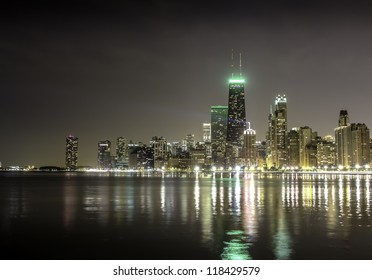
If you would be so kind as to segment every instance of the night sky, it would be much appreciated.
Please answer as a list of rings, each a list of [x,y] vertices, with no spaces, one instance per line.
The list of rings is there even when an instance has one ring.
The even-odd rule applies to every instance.
[[[0,160],[3,165],[64,165],[65,139],[71,133],[79,138],[79,165],[96,165],[97,141],[107,139],[115,143],[118,136],[146,143],[154,136],[163,136],[169,141],[179,141],[189,133],[195,134],[197,140],[202,140],[202,123],[210,120],[210,105],[227,105],[231,49],[242,53],[244,75],[248,81],[246,85],[246,99],[247,117],[256,131],[258,139],[264,139],[267,128],[267,116],[277,94],[286,94],[288,99],[288,128],[309,125],[322,136],[334,133],[340,109],[348,109],[351,122],[363,122],[372,130],[372,5],[367,1],[265,1],[155,1],[63,1],[52,6],[47,2],[36,5],[20,1],[2,7],[0,13],[0,36],[1,133]]]

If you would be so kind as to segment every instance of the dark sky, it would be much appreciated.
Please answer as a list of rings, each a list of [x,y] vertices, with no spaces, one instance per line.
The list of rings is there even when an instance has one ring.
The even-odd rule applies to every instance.
[[[3,165],[64,165],[65,137],[71,133],[79,138],[79,165],[96,165],[97,141],[108,139],[114,142],[118,136],[147,143],[152,136],[164,136],[170,141],[179,141],[189,133],[195,134],[197,140],[201,140],[203,122],[210,121],[210,105],[227,105],[230,53],[232,48],[243,56],[243,74],[247,78],[246,93],[247,117],[256,131],[259,139],[264,139],[267,128],[267,116],[276,94],[287,94],[289,127],[309,125],[322,136],[334,133],[340,109],[348,109],[351,122],[364,122],[372,129],[372,6],[366,1],[238,1],[138,1],[63,1],[52,6],[46,1],[35,6],[27,1],[17,1],[2,8],[0,14],[0,36],[1,133],[0,160]]]

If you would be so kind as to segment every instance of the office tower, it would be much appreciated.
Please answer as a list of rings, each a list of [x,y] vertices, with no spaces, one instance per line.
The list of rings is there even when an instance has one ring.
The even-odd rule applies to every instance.
[[[211,123],[203,123],[203,140],[205,144],[205,157],[210,160],[212,157],[211,137]]]
[[[103,169],[107,169],[111,168],[111,143],[109,140],[105,140],[103,141],[99,141],[98,144],[98,164],[99,168]]]
[[[351,127],[347,110],[341,110],[339,117],[339,126],[335,130],[335,141],[336,145],[337,163],[338,166],[346,167],[350,166],[352,162],[351,131]]]
[[[195,138],[194,134],[187,134],[185,139],[182,140],[182,149],[185,151],[189,151],[193,148],[195,147]]]
[[[215,165],[222,167],[224,162],[225,150],[226,139],[227,129],[227,124],[228,106],[211,106],[211,133],[212,155],[212,159]]]
[[[206,143],[211,142],[211,123],[203,123],[203,141]]]
[[[299,128],[299,167],[303,168],[307,168],[311,166],[310,162],[309,161],[309,157],[308,152],[313,140],[313,132],[311,128],[307,126],[305,126]]]
[[[255,167],[257,164],[257,151],[256,138],[256,134],[255,130],[251,129],[250,124],[249,122],[249,127],[244,132],[243,145],[242,152],[243,164],[247,167]]]
[[[69,170],[74,170],[77,168],[78,154],[78,138],[74,136],[70,135],[66,138],[66,159],[65,157],[66,169]]]
[[[300,157],[299,159],[300,153],[300,149],[299,132],[299,128],[292,128],[288,133],[288,165],[289,167],[298,168],[300,165]]]
[[[268,128],[267,139],[269,146],[269,150],[268,161],[267,163],[269,168],[279,168],[287,166],[288,162],[287,149],[287,99],[285,95],[278,95],[275,99],[275,109],[274,113],[270,112],[268,120]]]
[[[167,142],[165,138],[164,137],[160,137],[154,136],[150,142],[150,146],[153,150],[154,166],[155,169],[160,169],[164,167],[166,167],[167,155]]]
[[[128,167],[128,147],[126,138],[122,137],[118,137],[117,139],[116,146],[116,156],[115,160],[116,166],[117,168],[124,169]]]
[[[351,123],[351,132],[352,154],[352,166],[360,166],[365,165],[370,163],[370,144],[369,146],[370,138],[370,133],[368,127],[363,123],[364,124],[359,123],[357,124],[353,123],[352,125]]]
[[[323,139],[317,143],[317,163],[319,168],[331,168],[335,166],[336,164],[336,149],[334,140],[332,136],[328,135],[324,137],[323,138]]]

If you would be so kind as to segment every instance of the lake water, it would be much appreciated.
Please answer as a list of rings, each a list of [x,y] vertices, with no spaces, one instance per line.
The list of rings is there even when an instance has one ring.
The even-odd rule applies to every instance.
[[[105,174],[69,173],[15,173],[1,172],[0,177],[0,259],[206,259],[372,259],[371,178],[367,175],[301,175],[297,174],[279,175],[247,175],[240,178],[207,178],[159,176],[155,177]]]

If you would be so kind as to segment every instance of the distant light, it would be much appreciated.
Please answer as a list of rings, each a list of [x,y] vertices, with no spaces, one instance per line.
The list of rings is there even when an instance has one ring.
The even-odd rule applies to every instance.
[[[242,169],[241,168],[240,166],[236,166],[235,169],[236,172],[238,172]]]
[[[245,80],[243,79],[231,79],[230,78],[229,83],[245,83]]]
[[[194,171],[197,172],[200,170],[199,166],[195,166]]]
[[[212,171],[215,172],[216,171],[216,167],[214,166],[212,166]]]

